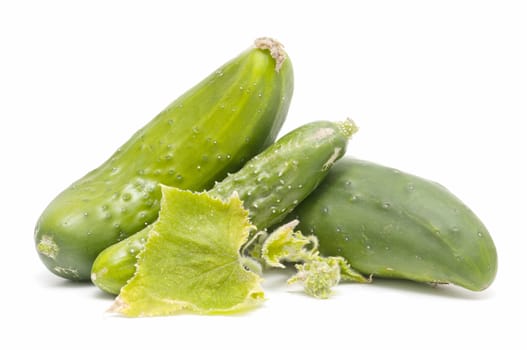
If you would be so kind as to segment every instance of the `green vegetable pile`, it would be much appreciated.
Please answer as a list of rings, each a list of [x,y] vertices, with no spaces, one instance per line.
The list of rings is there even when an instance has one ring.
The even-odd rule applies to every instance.
[[[481,221],[462,201],[436,182],[370,162],[346,156],[348,141],[358,129],[353,121],[317,121],[302,125],[276,140],[287,114],[293,91],[293,71],[291,61],[280,42],[269,38],[258,38],[253,46],[219,68],[176,100],[135,134],[104,163],[75,182],[53,199],[38,219],[35,230],[35,247],[42,261],[53,274],[74,281],[90,280],[100,289],[117,296],[110,310],[128,316],[154,316],[193,312],[201,314],[226,314],[251,309],[265,301],[261,281],[267,269],[293,267],[296,271],[287,282],[301,284],[307,294],[319,298],[329,298],[335,286],[342,281],[369,283],[375,277],[404,279],[435,284],[449,283],[475,291],[485,290],[493,281],[497,271],[497,254],[492,238]]]

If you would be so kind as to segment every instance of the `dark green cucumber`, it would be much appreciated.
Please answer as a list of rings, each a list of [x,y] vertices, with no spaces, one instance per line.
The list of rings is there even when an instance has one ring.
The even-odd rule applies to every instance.
[[[320,186],[304,201],[297,207],[288,219],[298,218],[300,222],[298,228],[308,234],[314,234],[319,238],[321,254],[342,256],[347,259],[353,268],[364,274],[382,277],[406,279],[422,282],[441,283],[451,283],[475,291],[483,290],[491,284],[497,272],[497,252],[491,236],[479,218],[459,199],[442,186],[437,183],[387,167],[361,160],[345,158],[337,162]]]
[[[279,42],[266,38],[255,40],[255,45],[221,67],[185,93],[136,133],[103,164],[74,183],[51,202],[38,220],[35,230],[35,242],[38,253],[44,263],[53,273],[70,280],[89,280],[92,264],[98,253],[107,247],[141,230],[157,218],[161,194],[159,183],[184,189],[199,190],[207,189],[230,172],[237,170],[249,159],[271,144],[277,136],[286,116],[293,90],[293,73],[291,64]]]
[[[307,124],[288,133],[264,151],[249,161],[237,172],[229,175],[222,181],[217,183],[209,192],[212,196],[225,200],[236,191],[249,213],[252,222],[260,231],[279,222],[292,211],[294,207],[311,193],[325,177],[333,163],[345,153],[349,137],[356,131],[355,125],[350,121],[339,123],[320,121]],[[148,237],[149,227],[120,242],[107,248],[99,254],[93,265],[92,280],[99,288],[113,294],[118,294],[120,289],[134,275],[138,252],[142,249]]]

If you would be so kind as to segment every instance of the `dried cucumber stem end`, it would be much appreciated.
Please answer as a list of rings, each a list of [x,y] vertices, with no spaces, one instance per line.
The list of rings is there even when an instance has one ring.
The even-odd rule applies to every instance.
[[[348,137],[350,137],[358,131],[359,129],[358,127],[352,119],[348,118],[346,120],[340,123],[339,124],[340,130],[341,128],[342,133]]]
[[[254,43],[255,47],[259,49],[265,50],[269,50],[271,55],[276,62],[275,69],[278,73],[283,63],[287,57],[284,47],[281,43],[274,39],[266,37],[262,37],[256,39]]]

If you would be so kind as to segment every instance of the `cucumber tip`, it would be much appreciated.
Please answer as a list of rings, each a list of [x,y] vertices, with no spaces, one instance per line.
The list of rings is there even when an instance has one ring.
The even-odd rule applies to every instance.
[[[276,72],[279,72],[282,65],[286,59],[287,55],[284,49],[284,45],[275,39],[267,37],[261,37],[254,40],[254,44],[257,49],[265,50],[269,50],[272,57],[275,61],[275,68]]]
[[[356,124],[351,118],[347,118],[347,119],[340,123],[340,129],[342,133],[348,137],[350,137],[354,134],[359,130],[359,128]]]

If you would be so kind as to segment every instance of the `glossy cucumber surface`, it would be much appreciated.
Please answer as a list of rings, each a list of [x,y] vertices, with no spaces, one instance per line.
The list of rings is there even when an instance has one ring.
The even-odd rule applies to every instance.
[[[262,230],[279,222],[292,211],[294,207],[310,194],[324,178],[335,161],[345,154],[349,137],[357,130],[352,121],[339,122],[319,121],[303,125],[282,137],[275,143],[249,161],[237,172],[229,175],[222,181],[217,183],[209,192],[211,196],[226,200],[236,191],[248,211],[252,222],[258,229]],[[102,251],[94,262],[92,272],[92,281],[100,288],[112,294],[118,294],[120,289],[133,275],[139,251],[147,240],[149,232],[148,228]]]
[[[296,208],[288,219],[299,218],[299,228],[306,234],[314,234],[319,238],[321,254],[344,256],[353,268],[367,275],[435,283],[451,283],[475,291],[483,290],[491,284],[497,272],[497,252],[491,236],[482,222],[462,201],[440,184],[391,168],[370,162],[347,157],[338,161],[318,188]]]
[[[103,164],[74,183],[52,200],[38,220],[34,233],[35,245],[41,259],[50,271],[62,277],[73,280],[89,280],[93,261],[103,249],[137,232],[154,221],[158,214],[161,193],[159,184],[194,190],[207,189],[230,172],[236,171],[247,161],[274,141],[285,119],[293,91],[293,72],[291,63],[280,44],[272,39],[262,38],[256,40],[255,45],[222,66],[176,100],[146,125],[138,131]]]

